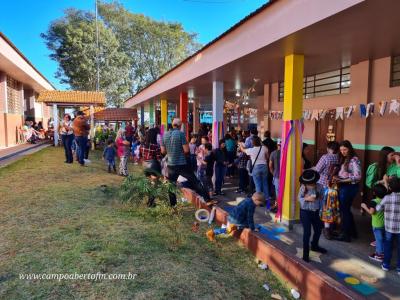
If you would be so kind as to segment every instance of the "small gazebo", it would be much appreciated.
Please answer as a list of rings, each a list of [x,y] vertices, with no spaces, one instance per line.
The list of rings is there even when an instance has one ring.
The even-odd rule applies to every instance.
[[[106,108],[106,109],[99,111],[95,112],[94,115],[94,120],[97,122],[101,121],[108,122],[132,121],[136,121],[138,120],[137,111],[136,109],[128,108]]]
[[[42,91],[39,95],[37,102],[42,102],[49,106],[53,106],[54,129],[58,128],[59,121],[58,112],[58,107],[68,108],[72,108],[86,106],[90,108],[91,135],[95,134],[94,133],[94,107],[105,107],[105,92],[83,91]],[[56,147],[58,144],[58,134],[57,130],[54,130],[54,142]]]

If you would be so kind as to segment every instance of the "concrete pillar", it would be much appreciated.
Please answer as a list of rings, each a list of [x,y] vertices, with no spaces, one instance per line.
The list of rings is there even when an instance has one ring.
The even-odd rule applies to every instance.
[[[150,100],[149,103],[149,123],[151,124],[155,124],[155,113],[154,104],[154,100]]]
[[[164,134],[168,129],[168,104],[167,99],[161,99],[160,103],[161,117],[161,134]]]
[[[263,117],[264,125],[264,129],[265,131],[270,130],[271,125],[270,124],[270,120],[266,114],[267,113],[271,110],[271,84],[264,84],[264,97],[263,101],[264,107],[264,113]]]
[[[199,105],[199,100],[195,99],[193,99],[192,108],[193,106],[193,132],[197,134],[200,128],[200,122]]]
[[[145,122],[144,120],[144,117],[145,111],[143,103],[140,107],[140,118],[141,122],[140,122],[143,127]]]
[[[295,221],[299,219],[299,205],[297,199],[299,187],[299,183],[298,179],[301,174],[302,166],[302,159],[301,155],[302,145],[302,121],[303,95],[304,55],[289,54],[285,58],[284,91],[284,107],[283,120],[284,124],[282,133],[283,147],[281,155],[281,163],[286,162],[286,166],[281,168],[280,179],[278,203],[280,203],[280,210],[283,221],[290,226]],[[288,134],[288,140],[285,139]]]
[[[212,98],[213,121],[212,128],[212,142],[213,148],[218,148],[218,144],[219,140],[224,136],[223,112],[224,106],[224,100],[223,96],[224,94],[224,90],[223,82],[217,81],[213,81]]]
[[[58,146],[58,137],[59,139],[58,132],[59,122],[58,113],[57,104],[53,104],[53,119],[54,137],[54,146]]]
[[[180,93],[179,110],[179,116],[182,122],[182,129],[185,133],[187,139],[189,138],[188,123],[188,93],[186,92],[182,92]]]
[[[6,75],[7,74],[0,72],[0,148],[3,148],[7,146],[7,130],[6,115],[8,111],[7,98],[7,90]]]

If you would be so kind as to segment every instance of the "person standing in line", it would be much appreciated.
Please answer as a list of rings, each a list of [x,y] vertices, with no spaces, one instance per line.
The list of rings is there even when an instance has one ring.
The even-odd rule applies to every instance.
[[[82,166],[86,165],[84,161],[86,148],[87,146],[89,130],[90,130],[90,126],[87,119],[82,111],[78,111],[77,113],[77,117],[74,119],[73,124],[73,129],[78,149],[77,148],[78,160],[80,165]]]
[[[71,116],[68,114],[64,114],[63,119],[60,125],[59,129],[65,153],[65,157],[66,157],[65,163],[72,164],[73,162],[72,145],[74,138],[74,132],[72,126]]]

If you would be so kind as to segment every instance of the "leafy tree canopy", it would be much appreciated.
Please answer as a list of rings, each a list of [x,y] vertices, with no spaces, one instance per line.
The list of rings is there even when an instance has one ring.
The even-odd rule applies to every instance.
[[[181,24],[155,21],[143,15],[130,12],[117,2],[109,3],[100,2],[99,7],[99,19],[98,23],[99,35],[99,47],[98,51],[100,75],[100,90],[106,92],[108,105],[118,107],[123,106],[123,102],[128,96],[137,92],[200,48],[200,44],[196,42],[197,34],[185,32]],[[94,14],[83,10],[67,9],[63,17],[52,22],[47,31],[41,35],[51,52],[50,58],[58,62],[59,66],[56,76],[63,83],[69,84],[72,89],[83,90],[96,90],[96,23]]]

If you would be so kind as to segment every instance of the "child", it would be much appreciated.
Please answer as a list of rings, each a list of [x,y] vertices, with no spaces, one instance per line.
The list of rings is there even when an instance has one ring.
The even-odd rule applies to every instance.
[[[139,160],[139,150],[140,142],[137,135],[135,135],[133,139],[132,145],[131,148],[131,154],[133,158],[134,165],[137,165]]]
[[[196,138],[194,137],[192,137],[189,144],[190,158],[190,164],[192,169],[196,174],[197,169],[196,152],[197,147],[196,142]]]
[[[123,129],[119,129],[117,134],[116,143],[117,149],[117,153],[120,159],[119,171],[119,175],[124,176],[128,176],[128,171],[127,166],[130,149],[130,143],[125,138]]]
[[[162,177],[161,172],[161,165],[159,161],[155,159],[154,159],[149,166],[149,168],[145,169],[144,172],[145,175],[153,186],[159,184]],[[155,198],[153,197],[149,197],[147,204],[148,207],[155,207]]]
[[[225,145],[225,141],[226,140],[222,139],[219,142],[219,148],[215,150],[215,191],[214,195],[223,195],[225,194],[221,191],[223,182],[225,175],[227,166],[229,162]]]
[[[371,254],[369,257],[370,259],[382,262],[384,257],[384,238],[385,234],[384,219],[384,215],[383,211],[376,211],[376,208],[381,202],[387,193],[386,187],[382,184],[377,184],[373,186],[374,199],[371,201],[370,208],[364,203],[361,204],[361,208],[371,215],[372,219],[372,227],[375,238],[376,243],[376,249],[375,253]]]
[[[390,264],[392,256],[392,245],[395,238],[397,238],[397,272],[400,276],[400,178],[396,177],[391,177],[388,181],[389,188],[389,192],[383,199],[380,204],[376,205],[376,210],[380,211],[384,209],[385,237],[384,248],[384,259],[382,265],[382,269],[387,272],[390,268]]]
[[[247,169],[247,163],[249,159],[249,158],[246,153],[242,152],[240,152],[238,157],[235,161],[235,163],[238,169],[239,179],[239,187],[236,191],[237,194],[245,193],[247,189],[249,178],[248,172]]]
[[[205,145],[209,143],[209,139],[207,136],[203,136],[201,139],[201,145],[197,148],[196,152],[197,164],[198,169],[201,166],[202,162],[203,160],[204,162],[205,155],[204,151]],[[200,174],[197,174],[197,177],[200,178]]]
[[[232,211],[228,217],[228,227],[233,224],[237,226],[240,229],[245,228],[249,228],[253,231],[258,231],[258,228],[255,227],[254,220],[254,215],[256,206],[261,206],[265,205],[265,197],[263,193],[259,192],[255,192],[251,198],[247,198],[239,203],[239,205],[235,206]]]
[[[107,143],[107,147],[105,147],[103,154],[103,159],[107,160],[108,166],[108,173],[111,173],[111,167],[113,168],[114,172],[116,172],[116,168],[115,161],[116,151],[115,147],[114,142],[113,140],[108,140]]]
[[[202,159],[201,164],[198,169],[199,179],[202,183],[203,185],[209,192],[210,197],[212,196],[213,186],[212,181],[213,171],[215,159],[214,154],[212,151],[212,144],[208,143],[204,145],[204,149],[203,152],[205,156],[203,160]]]
[[[327,250],[319,246],[319,239],[323,228],[323,224],[320,218],[320,210],[323,204],[323,200],[324,190],[322,185],[318,183],[320,176],[318,172],[312,169],[306,169],[299,178],[301,184],[298,197],[298,201],[300,202],[300,219],[303,225],[303,261],[309,262],[310,239],[311,233],[311,227],[313,227],[314,233],[311,245],[311,250],[322,253],[327,253]]]

